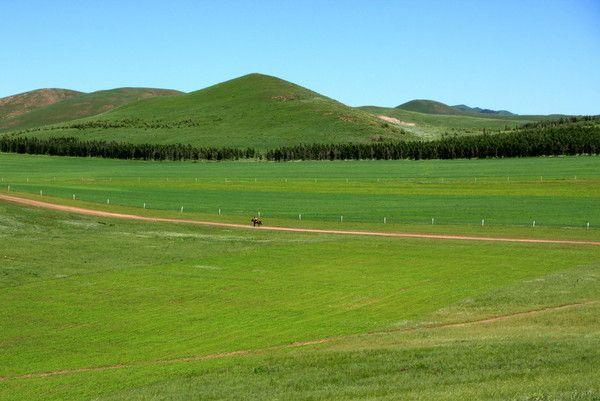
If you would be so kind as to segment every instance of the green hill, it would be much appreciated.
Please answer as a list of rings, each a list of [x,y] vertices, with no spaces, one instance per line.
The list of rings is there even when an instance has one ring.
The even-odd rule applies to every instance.
[[[398,109],[415,112],[429,114],[457,115],[466,114],[462,111],[454,108],[450,106],[443,103],[431,100],[417,99],[402,104],[396,107]]]
[[[74,122],[30,132],[29,135],[75,136],[81,138],[125,141],[135,143],[185,143],[200,146],[225,146],[267,148],[302,143],[361,142],[388,139],[403,139],[412,137],[399,127],[362,110],[355,109],[302,87],[275,77],[258,74],[250,74],[194,92],[178,96],[157,97],[128,104],[95,117],[81,119]]]
[[[463,104],[451,106],[441,102],[430,100],[417,99],[407,102],[396,107],[398,109],[415,112],[427,114],[454,115],[469,115],[482,117],[497,116],[515,116],[517,115],[505,110],[495,110],[476,107],[470,107]]]
[[[66,89],[54,88],[44,88],[14,95],[2,98],[0,98],[0,121],[4,119],[24,114],[38,108],[47,106],[75,96],[81,95],[81,92]]]
[[[69,121],[84,117],[97,115],[123,105],[143,99],[161,96],[177,95],[182,93],[174,90],[149,88],[117,88],[119,89],[105,90],[83,94],[79,92],[67,91],[75,94],[64,98],[60,101],[36,108],[28,112],[4,118],[0,118],[0,131],[12,129],[22,129]]]

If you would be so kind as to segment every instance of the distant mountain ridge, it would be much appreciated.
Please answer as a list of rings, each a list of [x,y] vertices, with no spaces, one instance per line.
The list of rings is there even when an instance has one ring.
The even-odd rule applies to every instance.
[[[451,106],[452,108],[470,113],[486,114],[491,115],[498,115],[511,116],[516,114],[506,110],[496,110],[477,107],[470,107],[466,105],[463,104]]]
[[[423,99],[415,99],[400,105],[395,108],[399,109],[428,114],[457,115],[484,115],[507,116],[512,116],[517,115],[506,110],[495,110],[476,107],[470,107],[464,104],[451,106],[438,101]]]

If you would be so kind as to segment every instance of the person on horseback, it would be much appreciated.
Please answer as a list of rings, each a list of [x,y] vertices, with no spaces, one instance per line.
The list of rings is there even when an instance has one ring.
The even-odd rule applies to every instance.
[[[261,219],[257,218],[258,217],[254,217],[251,219],[251,223],[252,221],[254,227],[259,226],[259,228],[262,224],[262,223]]]

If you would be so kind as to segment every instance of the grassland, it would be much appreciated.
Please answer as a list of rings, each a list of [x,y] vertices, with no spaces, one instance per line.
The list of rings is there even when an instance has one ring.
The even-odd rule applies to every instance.
[[[567,227],[583,229],[589,221],[592,232],[600,223],[600,159],[596,157],[578,157],[472,160],[392,161],[267,163],[251,162],[204,163],[182,162],[152,162],[14,155],[0,155],[0,188],[37,195],[51,196],[68,200],[75,194],[77,202],[118,205],[141,210],[145,202],[147,209],[175,213],[183,206],[186,213],[201,215],[206,218],[243,222],[259,212],[267,221],[297,224],[336,226],[354,224],[369,224],[379,230],[392,228],[396,225],[421,225],[430,230],[455,225],[481,230],[481,219],[485,220],[485,229],[520,226],[531,231],[534,219],[538,231],[546,227]]]
[[[345,400],[349,399],[414,400],[597,400],[600,392],[595,364],[600,356],[600,253],[596,246],[448,241],[425,239],[376,238],[231,229],[122,220],[77,215],[0,203],[0,400],[241,400]],[[130,161],[0,154],[0,190],[53,202],[141,214],[244,222],[260,208],[266,224],[509,235],[532,238],[600,239],[594,222],[599,220],[599,157],[584,157],[490,160],[265,163],[259,162],[190,163]],[[522,215],[527,211],[541,217],[535,229]],[[480,227],[479,211],[486,210],[486,227]],[[429,220],[432,209],[440,216],[432,227]],[[589,230],[583,224],[584,216],[593,222]],[[296,209],[304,214],[299,222]]]
[[[599,349],[598,304],[599,299],[598,250],[594,247],[363,238],[190,227],[183,225],[132,222],[86,217],[0,204],[0,303],[0,345],[0,400],[104,399],[109,400],[222,399],[432,399],[595,399],[600,388],[593,372]],[[461,322],[567,304],[568,308],[484,324],[444,327],[444,323]],[[329,340],[313,344],[289,344],[322,339]],[[107,367],[111,369],[68,372],[72,370]],[[35,373],[59,372],[49,377]]]

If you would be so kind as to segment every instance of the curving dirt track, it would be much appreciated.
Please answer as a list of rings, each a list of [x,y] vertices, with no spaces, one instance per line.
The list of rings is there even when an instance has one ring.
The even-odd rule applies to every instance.
[[[254,229],[272,231],[329,234],[386,237],[449,240],[530,243],[600,246],[600,241],[568,240],[561,240],[521,238],[471,236],[440,234],[429,234],[411,233],[344,230],[299,228],[272,226],[253,227],[249,225],[184,219],[153,217],[138,215],[111,212],[56,204],[8,195],[0,195],[0,201],[4,201],[22,205],[66,212],[84,215],[122,219],[155,222],[180,223],[218,227],[245,229]]]

